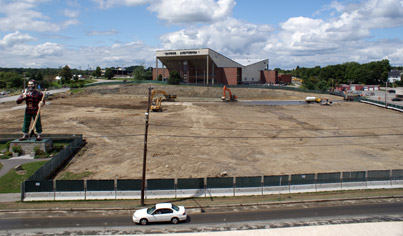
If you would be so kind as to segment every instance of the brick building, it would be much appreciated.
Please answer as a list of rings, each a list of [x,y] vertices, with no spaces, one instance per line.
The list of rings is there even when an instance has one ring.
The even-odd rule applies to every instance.
[[[183,79],[185,83],[202,84],[224,84],[233,85],[255,83],[268,83],[268,78],[266,75],[268,72],[269,61],[268,59],[257,61],[244,65],[226,57],[208,48],[203,49],[168,50],[156,51],[156,65],[153,71],[153,80],[156,80],[160,74],[165,81],[169,76],[169,71],[177,71]],[[158,63],[161,62],[161,67]]]

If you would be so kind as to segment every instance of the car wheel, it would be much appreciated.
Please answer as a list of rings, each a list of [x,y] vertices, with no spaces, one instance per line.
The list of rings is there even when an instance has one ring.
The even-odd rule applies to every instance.
[[[140,222],[141,225],[147,225],[148,224],[148,220],[146,219],[141,219]]]
[[[172,224],[176,224],[179,223],[179,219],[175,217],[176,218],[172,218],[171,221]]]

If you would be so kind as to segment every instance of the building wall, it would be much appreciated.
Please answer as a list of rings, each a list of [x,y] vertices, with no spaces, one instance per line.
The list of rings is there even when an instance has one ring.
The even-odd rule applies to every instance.
[[[264,60],[247,66],[244,66],[242,69],[242,82],[250,83],[252,82],[253,83],[260,82],[261,80],[260,75],[261,77],[261,71],[265,70],[267,68],[268,64],[268,60]]]
[[[156,68],[153,68],[153,80],[157,80],[159,74],[161,74],[163,79],[166,78],[168,79],[169,77],[169,70],[167,68],[163,69],[162,68],[158,68],[158,73]]]
[[[221,83],[231,85],[236,85],[238,84],[237,81],[238,68],[218,68],[216,72],[216,75],[217,83]]]
[[[277,81],[277,83],[287,84],[291,84],[292,80],[292,76],[290,75],[279,75]]]
[[[277,71],[267,70],[263,70],[265,71],[261,71],[262,78],[261,79],[262,82],[271,84],[275,84],[276,82],[277,77],[278,73]]]

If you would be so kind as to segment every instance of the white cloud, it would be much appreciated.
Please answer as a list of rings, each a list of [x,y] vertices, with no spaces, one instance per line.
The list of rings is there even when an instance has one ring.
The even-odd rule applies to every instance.
[[[246,23],[233,18],[227,18],[227,19],[213,24],[201,27],[197,29],[191,28],[160,36],[165,49],[188,48],[192,48],[209,47],[223,53],[236,53],[247,52],[249,51],[263,42],[269,37],[273,30],[271,26],[267,25],[258,25]]]
[[[141,64],[147,67],[155,64],[155,53],[156,49],[148,46],[140,42],[132,42],[128,43],[114,44],[112,46],[92,47],[81,47],[77,49],[67,48],[55,43],[49,42],[37,45],[32,45],[21,43],[5,49],[0,49],[0,59],[2,67],[46,67],[57,68],[60,66],[68,65],[73,68],[77,68],[81,67],[85,70],[89,64],[90,67],[96,66],[100,66],[103,68],[113,66],[128,66]]]
[[[170,23],[183,23],[187,24],[191,23],[208,22],[215,22],[230,16],[235,5],[235,0],[217,0],[219,1],[211,0],[157,0],[159,1],[154,1],[148,9],[153,12],[156,12],[159,19],[164,20]]]
[[[0,9],[0,13],[4,14],[5,17],[0,18],[0,31],[28,30],[41,32],[50,31],[56,31],[60,30],[60,26],[56,24],[49,22],[49,18],[45,16],[40,12],[35,10],[36,4],[43,1],[28,0],[16,1],[0,1],[1,8]]]
[[[109,31],[91,31],[87,32],[87,35],[90,36],[94,36],[109,35],[114,35],[118,34],[118,31],[114,29],[113,29]]]
[[[235,0],[91,0],[96,3],[97,3],[99,7],[104,9],[121,6],[135,6],[148,4],[148,10],[156,13],[158,18],[169,23],[180,24],[203,23],[218,21],[227,17],[230,16],[235,5]]]
[[[91,0],[91,1],[96,3],[100,6],[99,7],[104,9],[107,8],[115,7],[120,6],[135,6],[144,4],[150,2],[150,0]]]
[[[70,19],[68,20],[67,20],[62,23],[62,27],[65,28],[71,25],[75,25],[81,23],[76,19]]]
[[[269,25],[258,25],[247,23],[228,17],[224,20],[206,26],[192,27],[160,36],[164,49],[191,48],[201,48],[208,47],[223,53],[232,58],[240,58],[250,56],[256,58],[268,58],[278,66],[290,66],[298,64],[314,64],[321,65],[342,63],[348,61],[367,62],[373,60],[380,60],[384,58],[390,58],[392,64],[403,64],[403,55],[395,52],[402,50],[402,42],[380,40],[371,42],[371,29],[403,26],[403,0],[389,0],[385,1],[371,0],[354,4],[344,5],[338,2],[332,2],[329,8],[336,10],[337,15],[328,19],[319,19],[304,17],[293,17],[280,24],[279,30],[274,32]]]
[[[11,33],[4,36],[2,40],[0,40],[0,46],[7,47],[12,47],[17,44],[25,43],[26,42],[35,40],[35,38],[34,38],[28,34],[24,34],[18,31],[14,32],[16,33]]]
[[[65,9],[63,13],[64,13],[65,16],[72,18],[77,18],[80,12],[77,10]]]

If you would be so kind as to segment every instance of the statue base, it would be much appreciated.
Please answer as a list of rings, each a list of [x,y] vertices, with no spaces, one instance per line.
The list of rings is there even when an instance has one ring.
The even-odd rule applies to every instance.
[[[34,149],[39,146],[39,148],[43,151],[47,153],[51,151],[53,148],[53,140],[50,138],[44,138],[40,141],[36,141],[35,137],[29,139],[21,141],[18,139],[11,141],[10,146],[10,150],[8,151],[12,152],[12,147],[15,146],[20,146],[22,150],[22,154],[28,154],[31,156],[35,156],[35,152]]]

